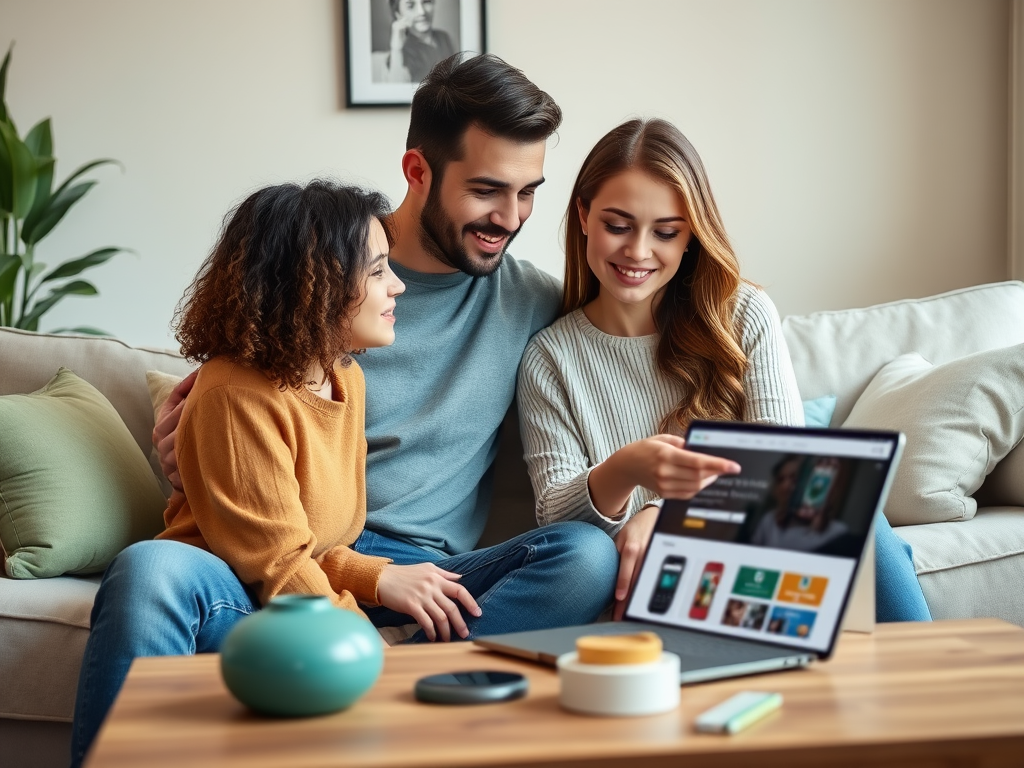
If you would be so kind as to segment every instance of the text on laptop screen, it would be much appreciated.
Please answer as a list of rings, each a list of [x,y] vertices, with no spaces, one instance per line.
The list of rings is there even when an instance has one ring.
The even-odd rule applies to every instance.
[[[704,426],[690,430],[688,449],[731,459],[742,467],[740,475],[722,476],[689,501],[665,501],[627,611],[627,617],[825,652],[830,645],[889,470],[896,444],[893,438],[824,436],[798,431],[747,431]]]

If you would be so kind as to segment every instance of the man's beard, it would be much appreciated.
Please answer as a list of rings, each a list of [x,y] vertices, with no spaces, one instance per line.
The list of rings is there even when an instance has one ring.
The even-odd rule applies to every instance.
[[[508,247],[521,228],[511,232],[486,220],[470,223],[462,228],[462,236],[474,231],[488,236],[507,237],[504,247],[499,253],[483,255],[473,258],[468,252],[454,222],[444,209],[437,191],[439,184],[436,180],[432,185],[420,217],[420,243],[426,252],[443,263],[473,277],[486,277],[497,270]]]

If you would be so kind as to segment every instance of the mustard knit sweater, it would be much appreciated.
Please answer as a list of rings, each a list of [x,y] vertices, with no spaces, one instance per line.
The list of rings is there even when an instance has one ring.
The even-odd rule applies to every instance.
[[[360,613],[357,602],[377,606],[377,584],[387,559],[362,555],[349,548],[363,530],[366,514],[365,477],[366,443],[364,432],[365,386],[362,372],[356,364],[330,372],[335,396],[330,402],[307,390],[281,389],[262,373],[218,357],[204,364],[185,405],[175,445],[184,492],[172,496],[164,516],[166,530],[156,538],[175,540],[205,549],[223,559],[264,606],[276,594],[301,593],[329,596],[336,605]]]

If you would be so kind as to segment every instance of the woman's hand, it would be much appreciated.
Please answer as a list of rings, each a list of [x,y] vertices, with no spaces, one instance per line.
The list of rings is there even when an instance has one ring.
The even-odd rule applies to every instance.
[[[413,20],[403,14],[394,20],[391,25],[390,48],[392,53],[402,53],[402,49]]]
[[[592,501],[599,512],[607,517],[616,518],[624,514],[628,500],[635,487],[641,486],[652,491],[662,498],[690,499],[722,474],[734,474],[740,471],[739,465],[732,461],[718,457],[686,450],[684,440],[677,436],[663,434],[630,443],[617,451],[591,471],[588,483]]]
[[[620,563],[614,598],[613,620],[620,621],[626,608],[626,600],[639,574],[640,568],[660,510],[655,506],[646,506],[629,519],[614,537],[615,544],[620,556]]]
[[[377,590],[380,603],[390,609],[407,614],[417,621],[431,641],[436,640],[438,635],[446,642],[451,640],[451,627],[461,638],[467,638],[469,630],[461,614],[458,603],[462,604],[472,615],[478,617],[483,613],[472,596],[465,587],[457,582],[462,576],[443,570],[430,562],[413,565],[387,565],[381,573]]]
[[[178,469],[177,460],[174,450],[175,437],[182,413],[186,397],[193,387],[198,373],[198,369],[191,373],[176,386],[158,411],[152,437],[153,444],[156,449],[162,470],[174,490],[183,491]]]
[[[404,45],[411,26],[411,21],[403,16],[393,21],[391,29],[390,46],[384,75],[387,82],[396,83],[400,82],[405,83],[411,82],[411,76],[404,62]]]

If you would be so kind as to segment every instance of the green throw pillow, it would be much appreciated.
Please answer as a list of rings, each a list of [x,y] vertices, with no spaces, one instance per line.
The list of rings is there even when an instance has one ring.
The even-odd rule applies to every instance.
[[[62,367],[46,386],[33,394],[0,396],[0,541],[6,554],[5,571],[11,578],[37,578],[101,572],[119,551],[135,541],[151,538],[163,529],[162,514],[166,504],[150,465],[115,409],[98,390],[69,370]]]

